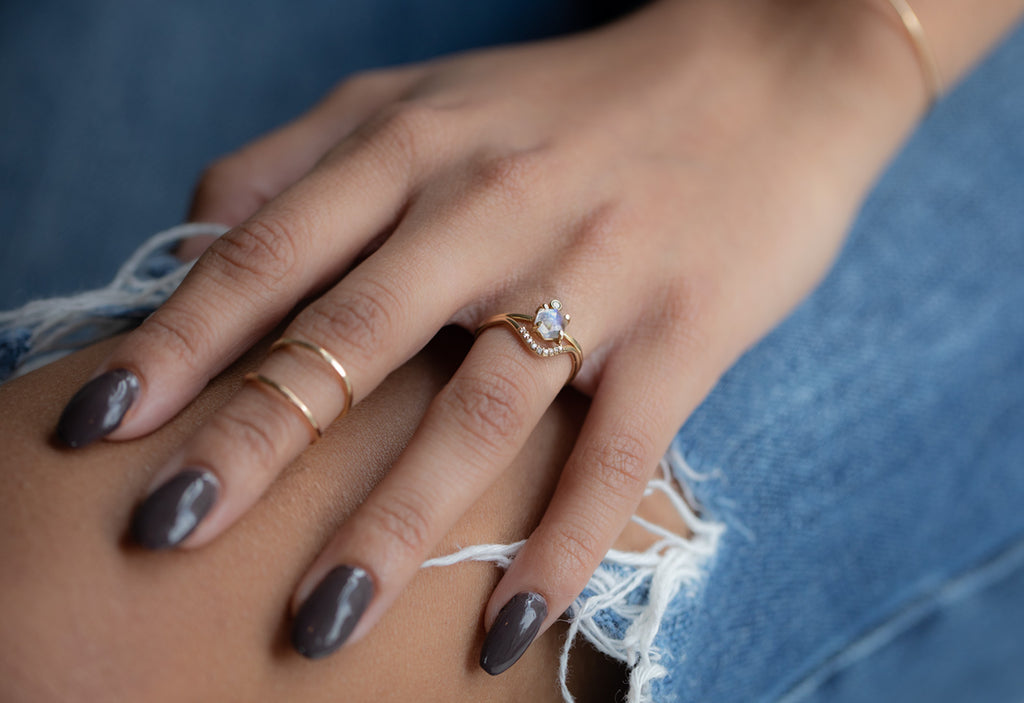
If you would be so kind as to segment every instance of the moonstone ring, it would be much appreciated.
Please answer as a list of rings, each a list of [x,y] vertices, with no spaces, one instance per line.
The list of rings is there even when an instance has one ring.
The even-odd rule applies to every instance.
[[[490,327],[504,325],[512,329],[523,345],[540,357],[550,357],[566,354],[570,355],[572,366],[566,385],[572,382],[582,365],[583,359],[582,350],[578,342],[564,331],[570,320],[570,315],[562,312],[562,304],[557,300],[552,300],[537,309],[534,315],[503,313],[492,316],[483,321],[476,331],[476,337]]]

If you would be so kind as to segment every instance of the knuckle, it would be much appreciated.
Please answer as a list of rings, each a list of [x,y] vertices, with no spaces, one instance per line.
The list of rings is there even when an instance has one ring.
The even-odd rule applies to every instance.
[[[394,492],[386,498],[369,502],[365,504],[371,524],[389,541],[397,546],[408,558],[414,558],[425,552],[429,542],[431,530],[429,503],[424,496],[409,492]]]
[[[619,201],[602,203],[591,210],[580,220],[576,227],[573,238],[576,250],[584,252],[592,260],[620,265],[625,249],[632,242],[632,238],[623,236],[623,232],[628,232],[635,228],[630,223],[624,206]]]
[[[704,351],[709,340],[706,333],[708,329],[709,319],[715,317],[709,310],[716,295],[716,284],[695,275],[677,276],[665,285],[655,294],[650,319],[655,322],[649,328],[659,330],[661,335],[660,343],[677,350],[687,350],[689,358]]]
[[[147,355],[156,356],[184,366],[194,373],[202,372],[205,360],[209,358],[208,340],[213,340],[215,335],[203,316],[195,313],[181,312],[166,306],[155,314],[148,318],[139,329],[139,334],[144,335],[147,348]]]
[[[371,70],[352,74],[346,77],[338,83],[331,93],[332,98],[336,98],[347,101],[348,98],[357,98],[371,94],[375,91],[376,86],[381,82],[382,72]]]
[[[385,110],[375,137],[388,153],[394,156],[402,163],[410,165],[419,163],[422,156],[434,146],[444,117],[439,109],[422,100],[406,100],[394,104]]]
[[[378,354],[395,328],[395,318],[401,308],[397,293],[388,286],[363,280],[360,285],[346,288],[324,297],[302,313],[298,324],[314,339],[321,343],[325,340],[334,340],[345,345],[350,353],[356,353],[364,363],[370,361]]]
[[[207,165],[201,174],[197,186],[197,192],[202,193],[217,192],[234,185],[241,175],[237,170],[231,157],[223,157]]]
[[[525,416],[528,405],[527,397],[519,382],[512,376],[498,369],[486,369],[474,375],[455,376],[439,397],[447,414],[468,437],[493,451],[498,452],[513,446],[525,427]]]
[[[555,540],[558,552],[556,563],[561,564],[560,570],[567,574],[590,574],[602,556],[595,533],[584,524],[578,524],[574,522],[566,522],[556,527]]]
[[[235,153],[225,156],[210,164],[201,174],[193,193],[193,211],[199,208],[204,218],[226,223],[240,222],[264,205],[276,194],[276,190],[259,176],[251,149],[247,147]]]
[[[370,100],[393,91],[394,87],[403,85],[408,67],[390,68],[375,68],[354,73],[346,77],[335,86],[330,95],[329,99],[337,102],[339,107],[348,108],[352,102],[360,102],[364,100]]]
[[[590,447],[583,456],[584,466],[591,477],[606,493],[619,498],[630,499],[640,494],[647,483],[653,467],[650,462],[647,448],[651,445],[636,432],[620,432],[612,433],[597,444]]]
[[[265,217],[250,220],[234,228],[215,242],[210,248],[202,264],[205,268],[215,270],[224,278],[244,287],[246,293],[269,298],[281,292],[292,275],[298,263],[298,245],[292,228],[281,220]]]
[[[208,426],[211,431],[224,438],[238,449],[231,451],[232,455],[243,451],[255,462],[255,467],[269,467],[273,465],[280,441],[269,428],[282,426],[283,414],[268,409],[258,410],[250,408],[244,413],[230,404],[212,417]]]
[[[482,191],[490,197],[496,197],[510,209],[523,207],[527,204],[533,189],[537,184],[541,169],[541,157],[534,152],[521,151],[483,159],[474,166],[472,173],[472,179],[475,189]]]

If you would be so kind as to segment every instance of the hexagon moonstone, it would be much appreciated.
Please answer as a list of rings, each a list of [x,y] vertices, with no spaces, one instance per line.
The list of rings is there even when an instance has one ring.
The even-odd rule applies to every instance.
[[[560,335],[564,328],[565,320],[560,310],[552,308],[543,308],[537,312],[534,322],[534,326],[539,335],[545,340],[551,341],[559,339]]]

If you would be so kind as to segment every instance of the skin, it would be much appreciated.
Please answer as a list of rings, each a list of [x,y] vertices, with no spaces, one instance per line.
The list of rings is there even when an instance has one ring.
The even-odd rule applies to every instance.
[[[447,334],[390,376],[364,403],[286,470],[256,508],[229,533],[208,548],[189,553],[148,553],[126,541],[125,526],[131,506],[158,465],[240,387],[242,373],[255,367],[267,350],[264,343],[211,383],[188,408],[160,430],[134,442],[100,444],[76,453],[53,444],[52,427],[63,403],[113,345],[105,342],[0,388],[0,552],[5,556],[0,581],[0,697],[5,701],[336,701],[342,691],[346,700],[423,701],[555,701],[561,625],[541,637],[521,661],[501,678],[488,677],[475,663],[483,635],[481,611],[501,573],[494,566],[478,563],[418,572],[389,613],[366,639],[325,663],[308,662],[290,649],[283,620],[291,593],[310,561],[390,466],[467,346],[465,336]],[[571,392],[550,407],[526,454],[471,508],[436,547],[438,556],[470,543],[521,540],[537,522],[554,487],[553,468],[565,459],[587,403]],[[608,701],[622,675],[610,661],[582,646],[572,660],[582,701]]]
[[[495,312],[528,312],[556,294],[575,318],[569,331],[583,343],[587,359],[573,386],[594,398],[546,511],[520,557],[497,585],[485,608],[485,625],[516,592],[540,592],[549,604],[548,626],[576,595],[641,500],[643,487],[675,431],[733,360],[789,312],[825,274],[867,189],[927,107],[928,99],[918,60],[886,2],[663,0],[614,25],[585,35],[530,46],[503,48],[354,77],[299,121],[213,166],[199,188],[193,215],[235,226],[208,249],[175,297],[111,353],[98,370],[129,368],[141,377],[142,394],[111,439],[139,438],[165,425],[218,372],[299,306],[283,335],[317,342],[341,359],[354,383],[357,404],[447,322],[471,330]],[[291,605],[296,608],[333,566],[350,563],[370,572],[378,590],[349,642],[359,642],[394,606],[425,558],[477,500],[501,481],[567,377],[568,360],[535,360],[505,332],[487,331],[432,401],[411,440],[380,484],[338,528],[297,586]],[[308,442],[308,429],[291,407],[263,389],[248,384],[196,431],[174,458],[154,473],[151,490],[189,464],[208,468],[219,477],[224,494],[183,547],[211,549],[248,512]],[[947,81],[963,73],[1022,11],[1020,0],[976,3],[923,0],[916,5]],[[267,357],[260,372],[292,388],[323,422],[338,415],[345,400],[328,368],[290,349]]]

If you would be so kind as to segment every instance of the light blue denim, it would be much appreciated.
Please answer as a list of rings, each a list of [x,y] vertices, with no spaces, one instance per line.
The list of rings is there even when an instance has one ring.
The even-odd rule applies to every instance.
[[[659,687],[658,701],[768,701],[1010,703],[1024,701],[1024,26],[930,115],[867,200],[833,271],[815,293],[727,373],[678,434],[676,444],[692,468],[711,477],[692,486],[702,504],[729,526],[699,597],[680,600],[664,627],[675,659],[672,680]]]
[[[1019,28],[992,57],[937,107],[872,191],[829,278],[787,320],[737,362],[683,427],[674,444],[702,480],[689,482],[705,513],[728,525],[702,584],[675,599],[656,642],[670,675],[654,684],[656,702],[863,701],[1006,703],[1024,700],[1024,247],[1024,28]],[[144,235],[176,222],[185,206],[191,182],[204,163],[302,110],[347,71],[469,46],[564,31],[592,20],[569,2],[312,2],[298,6],[261,0],[231,7],[215,3],[25,2],[0,4],[0,307],[11,307],[31,297],[102,284]]]

